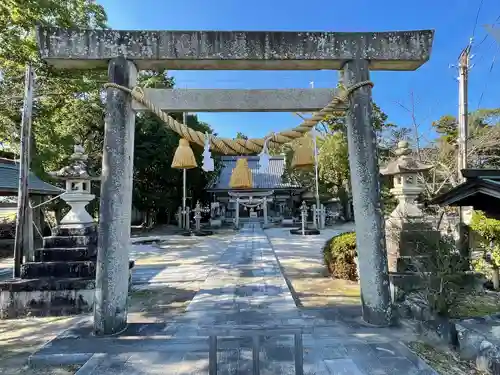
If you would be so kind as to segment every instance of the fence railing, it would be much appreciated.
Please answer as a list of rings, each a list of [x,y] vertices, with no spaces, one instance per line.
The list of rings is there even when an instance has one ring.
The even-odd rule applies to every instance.
[[[220,332],[216,336],[211,329],[206,329],[213,332],[208,332],[209,342],[209,375],[218,375],[218,361],[217,357],[218,347],[218,338],[227,337],[252,337],[252,375],[260,375],[260,365],[261,337],[292,335],[294,336],[294,366],[296,375],[304,375],[303,364],[303,340],[304,328],[283,328],[261,329],[230,329],[226,332]]]

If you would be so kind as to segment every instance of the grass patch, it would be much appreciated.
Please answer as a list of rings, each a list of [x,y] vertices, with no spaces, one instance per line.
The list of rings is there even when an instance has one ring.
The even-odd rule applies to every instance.
[[[360,305],[360,289],[358,283],[327,277],[325,278],[311,278],[309,279],[291,278],[291,282],[299,300],[304,307],[324,307],[344,305]]]
[[[464,318],[491,315],[500,312],[500,295],[496,293],[484,293],[486,294],[470,295],[465,295],[460,297],[451,311],[451,316],[454,318]]]
[[[428,344],[414,341],[407,344],[410,349],[424,360],[441,375],[486,375],[486,374],[477,370],[472,362],[468,361],[464,361],[459,358],[457,354],[443,348],[437,348]]]

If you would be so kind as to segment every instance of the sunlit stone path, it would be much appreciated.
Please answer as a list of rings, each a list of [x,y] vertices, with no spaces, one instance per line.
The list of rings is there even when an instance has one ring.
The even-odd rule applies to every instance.
[[[288,253],[296,252],[306,260],[307,255],[321,250],[322,241],[308,241],[297,235],[292,242],[285,231],[275,230],[269,232],[272,242],[258,224],[247,224],[233,239],[206,273],[206,279],[184,314],[170,322],[159,324],[144,324],[138,329],[131,328],[120,336],[109,338],[76,338],[70,336],[44,349],[43,354],[71,353],[75,356],[87,354],[89,359],[76,374],[147,374],[200,375],[209,373],[210,342],[217,342],[216,361],[218,374],[263,374],[267,375],[296,374],[296,359],[304,374],[326,375],[339,374],[365,375],[370,374],[387,375],[394,374],[431,375],[435,372],[399,342],[402,333],[396,329],[368,328],[355,317],[346,318],[336,314],[322,314],[297,307],[284,277],[272,243],[280,247],[279,255],[288,246]],[[177,263],[189,274],[189,267],[179,259]],[[300,251],[305,242],[311,247],[310,251]],[[297,336],[303,338],[297,347]],[[162,271],[167,278],[168,268]],[[279,240],[281,236],[288,241]]]

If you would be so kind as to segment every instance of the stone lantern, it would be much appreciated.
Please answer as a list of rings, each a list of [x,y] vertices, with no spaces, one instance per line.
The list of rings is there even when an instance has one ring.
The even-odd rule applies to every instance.
[[[390,191],[398,200],[398,204],[394,211],[389,215],[393,218],[399,218],[403,217],[410,218],[418,218],[423,217],[423,213],[415,202],[419,195],[423,192],[423,188],[419,183],[417,178],[419,173],[425,172],[431,169],[433,166],[422,163],[412,156],[412,152],[407,141],[399,141],[398,147],[395,151],[397,158],[389,162],[387,166],[379,172],[383,175],[392,176],[393,180],[394,186]]]
[[[427,256],[432,247],[431,242],[440,234],[432,228],[432,223],[427,221],[424,214],[415,201],[424,190],[418,180],[418,174],[430,170],[433,166],[422,163],[414,157],[407,141],[400,141],[395,152],[396,158],[389,162],[387,166],[380,171],[381,175],[393,176],[394,187],[390,191],[398,200],[397,206],[386,220],[386,237],[389,271],[394,272],[405,272],[414,271],[419,268],[416,262]]]
[[[95,197],[91,192],[91,182],[100,179],[99,177],[91,177],[87,171],[87,163],[88,155],[84,154],[84,148],[80,145],[74,145],[74,153],[70,156],[71,161],[70,165],[64,167],[58,171],[48,173],[56,179],[65,181],[66,191],[61,197],[71,208],[69,212],[64,216],[60,223],[61,227],[78,228],[89,226],[94,224],[94,220],[91,215],[87,212],[86,207]]]

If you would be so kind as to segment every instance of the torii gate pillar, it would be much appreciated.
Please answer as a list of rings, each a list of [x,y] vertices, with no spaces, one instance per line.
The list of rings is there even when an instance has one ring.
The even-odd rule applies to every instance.
[[[368,69],[406,71],[415,70],[428,60],[431,52],[434,32],[430,30],[391,32],[338,33],[332,32],[251,32],[75,30],[42,27],[37,30],[39,50],[43,59],[55,68],[86,69],[109,67],[111,81],[131,88],[135,83],[136,69],[215,70],[343,70],[346,85],[368,79]],[[126,328],[127,281],[132,181],[134,118],[133,108],[141,111],[141,106],[133,107],[129,96],[114,89],[108,89],[102,183],[96,304],[94,326],[97,334],[112,334]],[[371,89],[366,86],[355,91],[350,99],[347,117],[349,148],[360,270],[363,317],[367,323],[382,326],[390,323],[389,285],[387,271],[387,259],[379,192],[375,137],[371,122]],[[214,103],[220,111],[242,111],[240,98],[247,98],[243,110],[302,112],[306,109],[322,108],[332,99],[327,91],[292,90],[271,92],[239,92],[206,93],[200,100],[200,92],[191,93],[166,90],[158,95],[148,92],[148,97],[168,97],[169,107],[156,100],[155,105],[163,110],[189,112],[210,110]]]
[[[96,287],[94,307],[94,332],[99,335],[118,333],[127,326],[127,302],[129,283],[129,259],[133,177],[133,165],[135,122],[135,114],[132,108],[131,96],[118,89],[108,87],[106,99],[106,109],[104,143],[102,161],[102,173],[100,201],[100,210],[98,238],[98,254],[96,272]],[[110,82],[131,88],[136,85],[137,69],[133,62],[129,61],[122,57],[118,57],[109,61],[108,74]]]
[[[391,324],[392,310],[389,289],[389,283],[386,244],[384,233],[384,218],[381,208],[377,143],[375,132],[372,125],[372,107],[371,86],[365,86],[353,92],[350,98],[349,106],[346,116],[346,121],[351,179],[355,222],[362,305],[363,320],[373,325],[384,326]],[[369,62],[365,60],[355,60],[346,62],[340,75],[344,85],[348,87],[360,82],[369,80]]]

